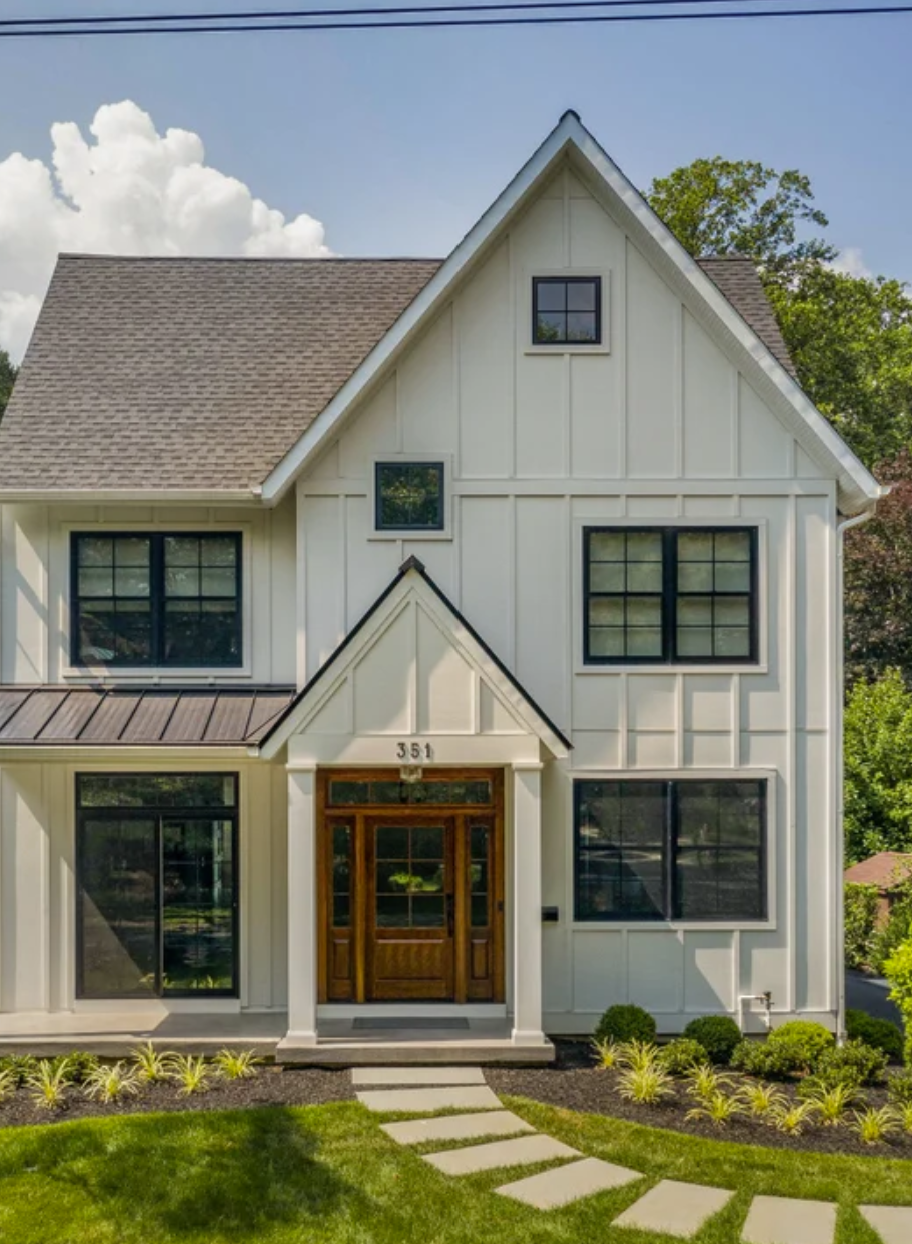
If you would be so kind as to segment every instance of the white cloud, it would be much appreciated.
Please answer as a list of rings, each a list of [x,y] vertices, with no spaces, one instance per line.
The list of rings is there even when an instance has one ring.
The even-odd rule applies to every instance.
[[[839,252],[835,260],[830,265],[834,271],[853,277],[864,278],[869,278],[873,276],[873,272],[866,266],[861,249],[856,247],[848,247]]]
[[[205,164],[204,144],[197,134],[176,128],[159,135],[149,114],[130,101],[100,106],[89,128],[93,140],[86,140],[75,122],[63,122],[52,125],[52,166],[15,152],[0,163],[0,344],[17,362],[24,351],[59,251],[169,255],[233,255],[257,257],[307,257],[328,255],[322,223],[304,213],[291,220],[252,195],[245,184]]]

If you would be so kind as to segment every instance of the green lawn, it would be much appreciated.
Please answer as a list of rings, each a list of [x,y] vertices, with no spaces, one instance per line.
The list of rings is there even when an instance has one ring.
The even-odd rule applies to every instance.
[[[503,1172],[450,1181],[381,1133],[376,1118],[357,1105],[346,1103],[319,1107],[130,1116],[0,1132],[0,1243],[8,1244],[151,1244],[204,1241],[208,1244],[444,1244],[580,1244],[671,1244],[671,1238],[611,1229],[609,1220],[649,1186],[644,1182],[548,1214],[531,1210],[490,1194],[505,1178]],[[546,1107],[515,1098],[508,1103],[538,1127],[584,1151],[642,1170],[650,1176],[702,1181],[739,1190],[736,1199],[697,1237],[701,1244],[734,1244],[752,1191],[821,1198],[840,1202],[838,1244],[876,1244],[877,1239],[853,1208],[857,1202],[912,1204],[912,1163],[887,1159],[828,1156],[731,1145]]]

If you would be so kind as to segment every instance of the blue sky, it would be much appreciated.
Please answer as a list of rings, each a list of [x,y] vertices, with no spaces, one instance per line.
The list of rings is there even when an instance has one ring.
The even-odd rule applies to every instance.
[[[808,172],[838,247],[858,247],[871,270],[912,278],[912,237],[908,207],[912,178],[907,155],[912,79],[908,68],[911,16],[892,17],[511,29],[240,35],[0,42],[0,161],[13,150],[48,160],[50,124],[66,119],[86,128],[99,105],[129,98],[150,112],[159,130],[178,125],[202,135],[210,164],[245,181],[255,195],[292,216],[304,210],[324,222],[328,246],[345,254],[444,254],[457,242],[568,106],[573,108],[638,186],[701,154],[753,159]],[[1,16],[281,7],[276,4],[101,0],[8,1],[0,5]]]

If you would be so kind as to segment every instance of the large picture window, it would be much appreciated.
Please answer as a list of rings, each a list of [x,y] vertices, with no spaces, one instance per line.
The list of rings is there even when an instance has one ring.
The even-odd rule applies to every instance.
[[[77,776],[77,995],[81,998],[121,998],[167,996],[237,996],[237,777],[221,774],[116,775],[86,774]]]
[[[585,528],[584,533],[584,658],[587,664],[667,663],[685,664],[756,663],[758,645],[757,531],[752,528],[641,528]]]
[[[144,666],[186,668],[231,667],[242,665],[241,590],[241,537],[237,534],[144,533],[102,534],[75,533],[72,538],[72,635],[74,664],[138,667]]]
[[[684,780],[670,781],[639,780],[611,781],[580,780],[574,783],[575,843],[575,916],[578,921],[761,921],[767,917],[766,876],[766,780]]]

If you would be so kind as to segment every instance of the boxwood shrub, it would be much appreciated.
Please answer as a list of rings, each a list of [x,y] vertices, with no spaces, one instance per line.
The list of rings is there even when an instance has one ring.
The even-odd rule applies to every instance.
[[[767,1045],[775,1049],[789,1065],[789,1069],[794,1072],[809,1072],[814,1068],[823,1054],[835,1046],[835,1036],[821,1024],[812,1021],[792,1020],[773,1030],[768,1039]]]
[[[698,1018],[689,1022],[684,1030],[684,1036],[698,1042],[704,1049],[711,1062],[715,1064],[727,1065],[730,1061],[733,1053],[742,1040],[742,1034],[736,1022],[729,1016],[718,1015]]]
[[[604,1012],[595,1030],[594,1037],[596,1041],[611,1039],[618,1042],[636,1040],[649,1043],[655,1040],[657,1030],[655,1021],[649,1013],[639,1006],[632,1004],[616,1004]]]
[[[898,1025],[886,1019],[875,1018],[860,1010],[850,1008],[846,1013],[846,1031],[849,1038],[863,1041],[867,1045],[886,1054],[891,1062],[901,1062],[903,1053],[903,1037]]]

